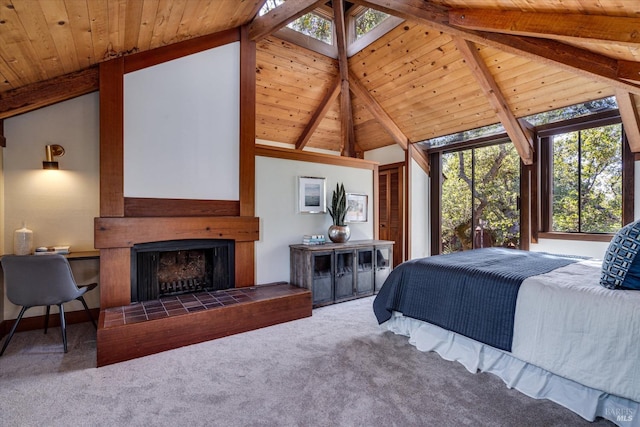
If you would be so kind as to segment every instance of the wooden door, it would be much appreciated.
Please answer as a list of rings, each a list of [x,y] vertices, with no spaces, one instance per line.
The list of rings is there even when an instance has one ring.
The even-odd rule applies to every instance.
[[[393,265],[394,267],[404,261],[404,203],[403,190],[404,192],[403,164],[390,165],[380,166],[379,171],[379,239],[394,241],[393,254]]]

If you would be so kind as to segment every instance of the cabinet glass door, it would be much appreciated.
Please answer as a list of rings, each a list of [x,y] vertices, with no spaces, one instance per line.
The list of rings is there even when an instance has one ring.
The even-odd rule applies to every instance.
[[[357,250],[357,267],[356,294],[361,295],[374,292],[374,280],[373,249],[371,248]]]
[[[314,254],[312,258],[313,262],[313,282],[312,286],[313,304],[319,304],[333,301],[333,281],[332,258],[332,253],[324,253],[322,254]]]
[[[347,252],[336,252],[335,257],[336,257],[335,272],[335,299],[337,300],[345,298],[352,297],[354,293],[354,251],[349,251]]]
[[[378,292],[382,286],[384,282],[390,273],[391,269],[391,258],[392,252],[390,246],[385,247],[376,247],[375,250],[375,292]]]

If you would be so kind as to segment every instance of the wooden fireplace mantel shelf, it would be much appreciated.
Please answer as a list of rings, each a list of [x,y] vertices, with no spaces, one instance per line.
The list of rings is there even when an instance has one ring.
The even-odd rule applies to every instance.
[[[118,248],[131,247],[136,244],[149,242],[182,239],[199,239],[203,238],[218,239],[230,239],[239,242],[257,241],[259,237],[259,218],[238,216],[232,217],[217,217],[207,216],[205,217],[105,217],[95,218],[94,244],[97,249]]]

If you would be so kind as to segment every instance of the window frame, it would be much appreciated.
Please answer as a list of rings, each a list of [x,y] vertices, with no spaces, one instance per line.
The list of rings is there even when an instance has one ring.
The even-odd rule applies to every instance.
[[[553,202],[553,155],[550,142],[552,137],[556,135],[616,124],[622,125],[622,136],[621,141],[622,147],[622,222],[621,226],[634,220],[634,157],[630,150],[619,110],[613,110],[589,116],[577,118],[542,126],[536,127],[536,140],[537,166],[536,170],[540,178],[534,180],[538,197],[532,197],[532,211],[539,214],[532,216],[532,222],[538,222],[532,225],[532,242],[536,243],[539,238],[573,240],[609,242],[614,233],[561,232],[552,230]]]
[[[431,168],[430,178],[430,221],[431,237],[430,252],[432,256],[442,253],[442,177],[442,154],[479,148],[513,142],[505,132],[493,135],[481,137],[471,140],[431,148],[426,151],[429,156]],[[531,195],[533,176],[530,172],[530,166],[526,166],[520,158],[520,201],[519,205],[520,239],[519,249],[529,250],[531,237],[529,222],[531,215],[529,200],[534,199]]]
[[[274,32],[273,36],[307,49],[334,59],[338,59],[338,49],[336,43],[335,23],[332,8],[326,5],[322,5],[307,13],[313,13],[331,22],[332,30],[332,44],[328,44],[322,41],[290,28],[286,25]],[[405,21],[404,19],[391,15],[384,20],[365,35],[356,40],[355,33],[355,19],[358,14],[362,12],[369,7],[364,6],[352,5],[345,15],[346,41],[347,57],[351,57],[362,50],[387,33],[394,29]],[[267,14],[276,9],[274,7]]]

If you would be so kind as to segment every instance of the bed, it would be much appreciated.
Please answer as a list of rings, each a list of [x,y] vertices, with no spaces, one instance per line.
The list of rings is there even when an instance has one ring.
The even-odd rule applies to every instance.
[[[393,269],[373,302],[374,313],[382,327],[407,337],[420,351],[437,351],[443,359],[460,361],[470,372],[490,372],[502,378],[506,385],[535,398],[546,398],[564,406],[590,421],[602,417],[620,426],[640,427],[640,297],[640,292],[625,288],[624,276],[633,260],[625,252],[623,273],[616,267],[613,283],[606,283],[602,260],[497,248],[487,248],[408,261]]]

